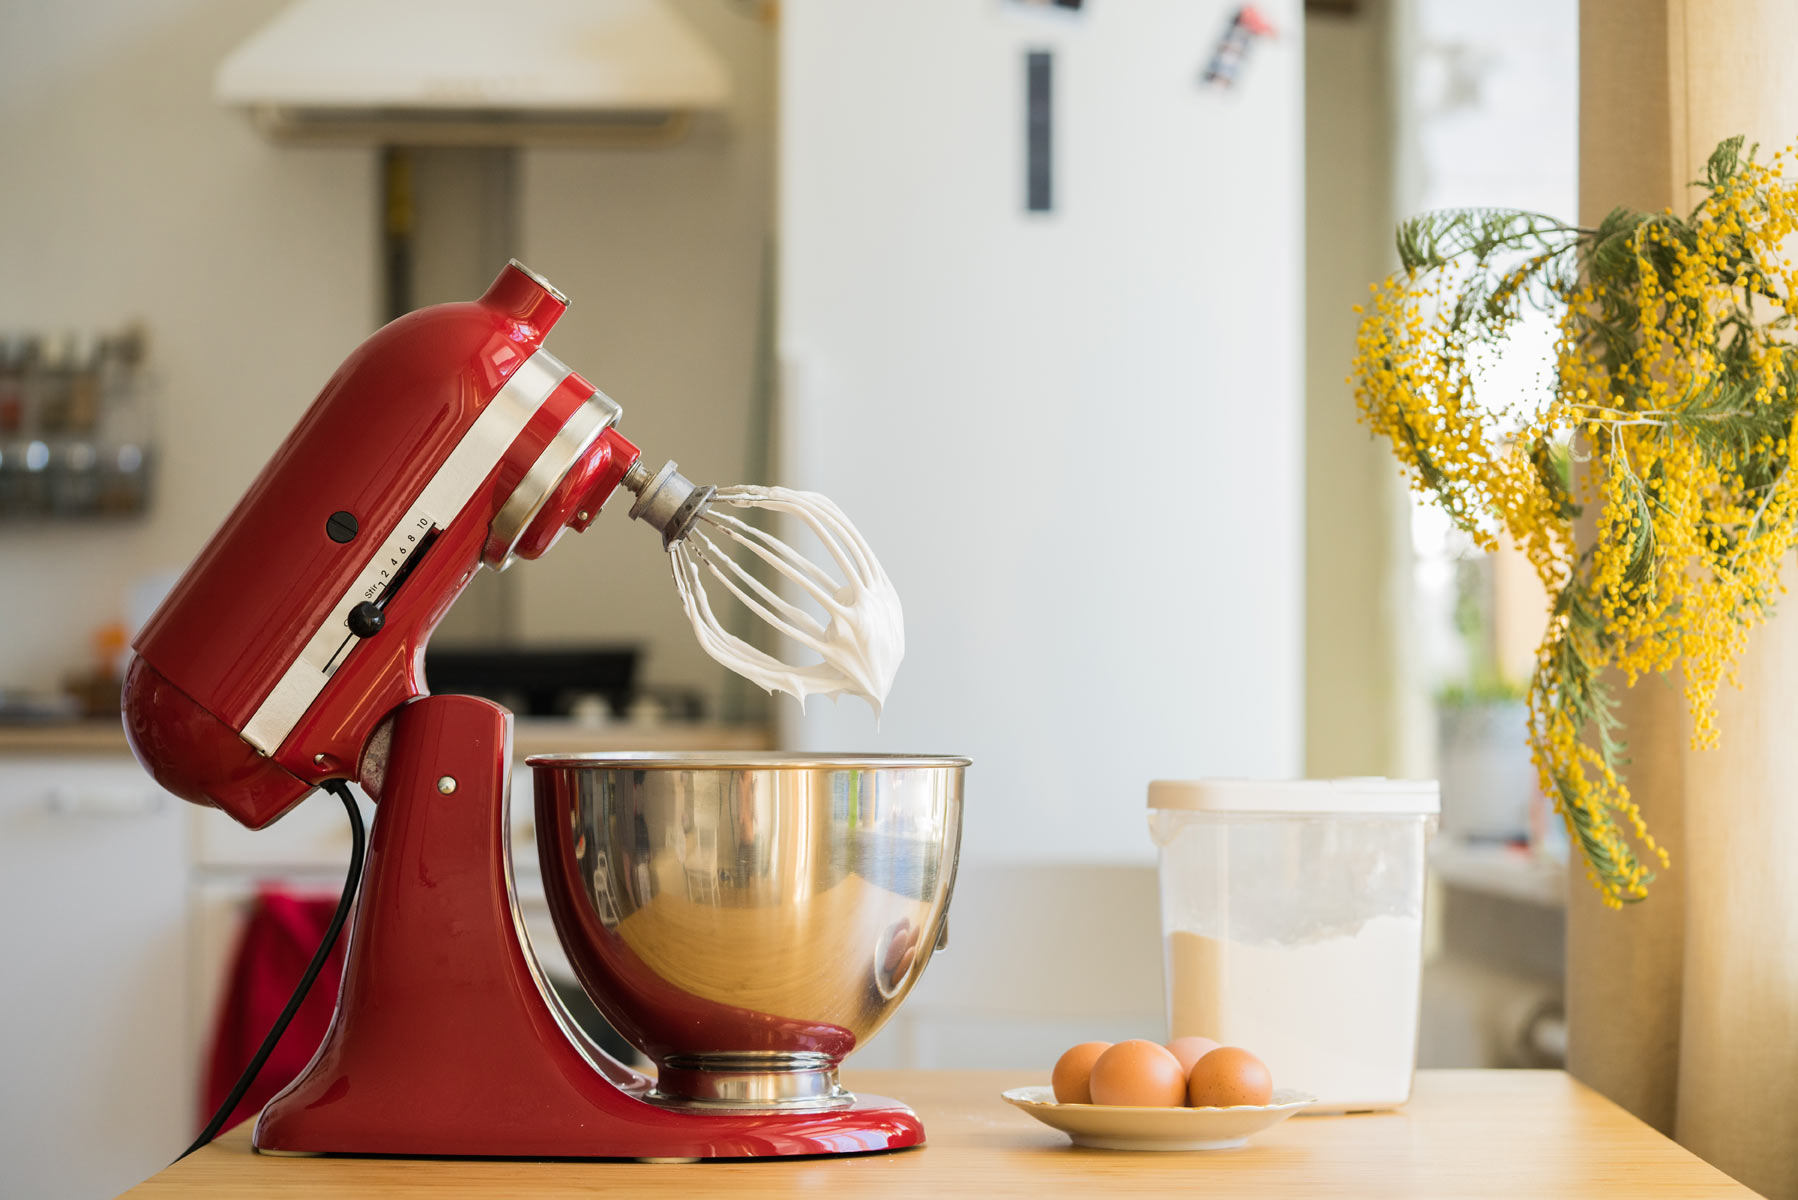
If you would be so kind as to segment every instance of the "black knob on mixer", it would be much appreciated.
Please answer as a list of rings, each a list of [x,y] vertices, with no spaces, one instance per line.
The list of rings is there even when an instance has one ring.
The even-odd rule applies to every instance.
[[[347,543],[355,538],[359,530],[358,522],[354,515],[346,510],[335,511],[327,520],[326,529],[328,537],[336,543]]]
[[[370,637],[379,632],[384,625],[385,617],[383,608],[372,601],[364,601],[354,606],[350,611],[347,618],[348,627],[354,635],[360,638]]]

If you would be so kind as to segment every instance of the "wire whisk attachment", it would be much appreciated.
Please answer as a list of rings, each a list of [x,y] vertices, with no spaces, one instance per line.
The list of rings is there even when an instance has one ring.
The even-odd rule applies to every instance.
[[[838,506],[822,494],[775,487],[739,486],[719,488],[683,538],[669,546],[677,589],[699,642],[711,657],[766,690],[787,692],[803,702],[809,695],[857,694],[867,699],[878,717],[904,653],[903,615],[898,595],[869,545]],[[706,588],[709,581],[721,584],[752,613],[786,638],[816,654],[821,661],[803,666],[784,662],[729,631],[719,617]],[[780,538],[732,513],[729,508],[773,511],[796,519],[816,537],[834,564],[835,573],[810,560]],[[766,566],[781,581],[771,588],[739,559],[746,555]]]
[[[840,508],[823,494],[775,487],[745,485],[717,488],[693,484],[670,462],[652,473],[638,462],[625,477],[622,485],[637,495],[629,515],[657,527],[670,554],[677,591],[700,645],[713,659],[769,692],[783,691],[804,702],[808,696],[852,693],[867,699],[878,717],[904,654],[903,612],[897,593],[870,546]],[[730,631],[714,606],[708,583],[720,585],[752,614],[790,642],[815,653],[821,661],[801,665],[783,661]],[[816,539],[836,569],[832,572],[775,535],[727,509],[769,511],[795,520]]]

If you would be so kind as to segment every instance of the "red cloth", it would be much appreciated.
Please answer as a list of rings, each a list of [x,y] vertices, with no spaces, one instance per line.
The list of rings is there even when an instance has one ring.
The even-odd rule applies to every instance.
[[[297,896],[275,888],[263,888],[245,922],[217,1018],[198,1129],[203,1127],[226,1097],[285,1006],[316,949],[336,907],[338,898]],[[346,929],[279,1042],[224,1127],[228,1129],[255,1114],[307,1065],[328,1029],[338,993],[347,939]]]

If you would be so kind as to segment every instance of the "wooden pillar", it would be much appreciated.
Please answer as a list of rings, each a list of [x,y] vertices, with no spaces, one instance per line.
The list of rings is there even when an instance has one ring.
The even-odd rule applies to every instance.
[[[1352,309],[1366,298],[1367,282],[1383,277],[1397,266],[1391,231],[1397,219],[1398,98],[1402,77],[1394,48],[1402,0],[1374,0],[1351,12],[1308,12],[1305,18],[1306,162],[1306,459],[1305,770],[1311,776],[1409,774],[1426,738],[1407,739],[1408,730],[1426,721],[1407,720],[1414,670],[1400,631],[1409,627],[1408,501],[1389,452],[1361,427],[1342,366],[1353,358],[1359,319]]]
[[[1568,926],[1569,1065],[1573,1072],[1744,1182],[1772,1196],[1798,1197],[1798,946],[1798,615],[1788,611],[1755,634],[1741,667],[1742,689],[1719,696],[1720,750],[1690,751],[1690,722],[1676,683],[1648,679],[1626,696],[1631,785],[1650,823],[1674,856],[1646,902],[1619,913],[1604,910],[1581,878],[1575,882]],[[1689,188],[1716,142],[1737,132],[1761,143],[1763,158],[1798,138],[1798,76],[1784,62],[1798,43],[1798,6],[1783,0],[1583,0],[1581,10],[1580,219],[1590,225],[1616,204],[1685,212],[1696,198]],[[1798,566],[1787,560],[1786,580],[1798,579]]]

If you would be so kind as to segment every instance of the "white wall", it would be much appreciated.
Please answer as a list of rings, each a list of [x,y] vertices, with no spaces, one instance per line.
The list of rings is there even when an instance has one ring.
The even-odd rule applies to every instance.
[[[371,329],[375,318],[376,257],[372,156],[359,150],[274,150],[209,99],[217,59],[279,8],[276,0],[86,0],[79,5],[0,5],[0,329],[104,328],[141,318],[148,327],[152,365],[161,381],[158,473],[153,510],[139,523],[0,525],[0,684],[52,686],[69,670],[88,666],[90,630],[122,615],[123,591],[138,574],[183,563],[198,550],[345,353]]]
[[[123,615],[124,590],[142,573],[185,566],[342,358],[379,323],[377,185],[373,150],[272,147],[209,98],[218,59],[282,6],[280,0],[86,0],[80,5],[0,5],[0,329],[96,328],[143,318],[160,389],[161,464],[150,514],[139,523],[0,525],[0,686],[54,687],[66,672],[88,666],[90,631]],[[553,351],[626,405],[625,432],[653,455],[677,458],[697,479],[743,480],[770,194],[775,33],[741,6],[706,0],[673,2],[728,63],[737,93],[728,114],[699,121],[687,142],[662,150],[525,151],[519,158],[519,254],[573,297],[574,307],[551,338]],[[629,640],[646,646],[650,681],[698,688],[716,705],[732,684],[698,648],[681,614],[662,551],[647,528],[625,520],[624,506],[507,580],[524,641]]]
[[[1006,15],[1000,4],[945,0],[792,0],[783,6],[781,164],[783,420],[786,481],[838,498],[880,554],[906,605],[908,653],[879,730],[861,703],[817,701],[793,734],[805,746],[970,754],[965,847],[969,860],[1145,860],[1144,785],[1155,776],[1292,775],[1301,767],[1301,26],[1298,0],[1263,5],[1281,36],[1256,46],[1236,92],[1202,89],[1198,76],[1233,7],[1222,0],[1153,0],[1097,5],[1080,21]],[[1022,212],[1023,52],[1037,45],[1056,48],[1057,213]]]
[[[520,223],[525,257],[573,300],[548,343],[556,354],[625,406],[619,429],[658,464],[673,457],[691,479],[722,483],[750,481],[751,404],[771,217],[776,32],[738,5],[709,0],[681,0],[673,5],[725,60],[735,89],[729,114],[700,118],[681,144],[658,150],[525,151],[520,160]],[[666,555],[650,527],[625,519],[629,497],[620,493],[602,519],[581,536],[569,535],[544,559],[516,568],[520,633],[526,640],[568,640],[594,634],[641,640],[650,652],[646,668],[655,681],[741,698],[746,691],[701,651],[679,605]]]

